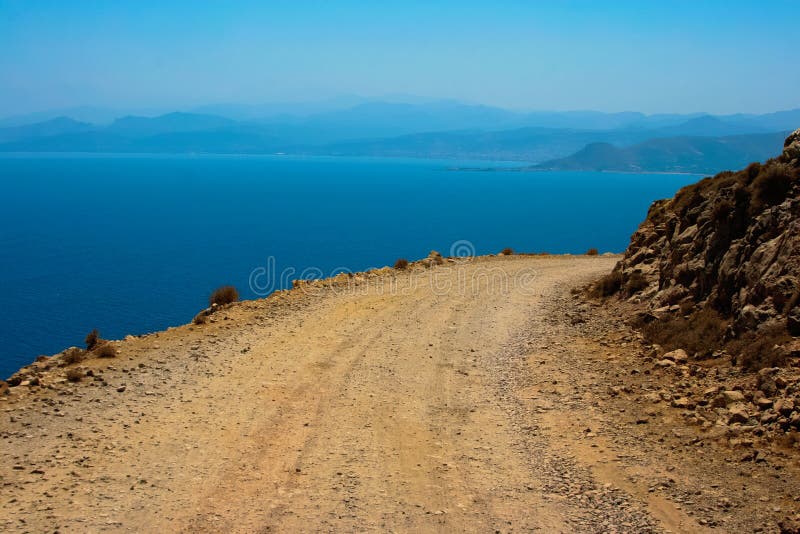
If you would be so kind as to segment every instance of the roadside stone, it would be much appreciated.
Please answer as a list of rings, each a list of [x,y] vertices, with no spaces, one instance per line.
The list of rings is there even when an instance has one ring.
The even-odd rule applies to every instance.
[[[772,411],[768,411],[763,414],[762,415],[760,419],[761,424],[767,425],[768,424],[775,422],[778,418],[778,414]]]
[[[662,356],[662,359],[672,361],[676,363],[684,363],[688,362],[688,354],[682,349],[678,349],[667,353]]]
[[[696,407],[696,404],[690,399],[686,397],[682,397],[672,401],[671,406],[676,408],[692,410]]]
[[[726,390],[721,392],[712,402],[712,407],[727,407],[733,404],[738,403],[742,403],[746,400],[743,393],[739,391],[730,390]]]
[[[760,398],[756,400],[756,404],[760,411],[761,410],[765,410],[770,408],[773,406],[773,402],[771,399],[767,398]]]
[[[743,403],[737,403],[729,406],[728,424],[740,423],[744,424],[748,421],[750,416],[746,407]]]
[[[779,399],[775,404],[775,410],[779,413],[784,416],[789,416],[793,412],[795,407],[792,399]]]

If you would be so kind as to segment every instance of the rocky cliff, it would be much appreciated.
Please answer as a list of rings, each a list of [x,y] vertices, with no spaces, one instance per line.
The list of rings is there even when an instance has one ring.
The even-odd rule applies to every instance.
[[[655,323],[660,326],[673,322],[682,331],[662,336],[662,341],[695,331],[695,344],[702,349],[715,342],[719,347],[752,348],[769,333],[770,342],[760,348],[761,352],[797,344],[791,337],[800,335],[800,132],[799,128],[787,138],[781,155],[762,164],[754,163],[739,172],[724,172],[681,189],[673,199],[657,201],[650,208],[647,217],[632,237],[627,251],[612,273],[598,284],[596,291],[605,295],[618,292],[624,298],[641,304],[648,309],[641,323]],[[760,355],[763,364],[776,363],[778,359]]]

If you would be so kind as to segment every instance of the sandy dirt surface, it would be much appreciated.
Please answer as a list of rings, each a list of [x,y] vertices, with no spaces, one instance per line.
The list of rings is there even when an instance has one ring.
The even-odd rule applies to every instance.
[[[17,386],[0,403],[0,528],[6,532],[296,532],[303,531],[492,532],[773,532],[779,519],[796,506],[797,463],[794,459],[741,466],[733,452],[696,440],[696,430],[682,426],[668,410],[637,404],[618,391],[645,387],[646,379],[636,337],[611,313],[571,296],[570,290],[611,270],[618,257],[510,257],[486,258],[372,278],[349,286],[282,292],[264,300],[244,302],[216,313],[207,325],[189,325],[116,343],[119,357],[80,363],[95,374],[76,383],[65,382],[63,368],[50,371],[39,386]]]

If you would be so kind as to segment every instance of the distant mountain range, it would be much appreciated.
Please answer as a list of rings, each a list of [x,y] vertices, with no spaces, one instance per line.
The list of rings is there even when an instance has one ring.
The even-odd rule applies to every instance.
[[[505,160],[526,162],[534,168],[707,172],[737,167],[747,161],[763,159],[777,152],[784,133],[800,126],[800,109],[760,115],[732,115],[676,114],[646,115],[634,112],[608,113],[589,111],[555,112],[521,112],[449,101],[391,102],[341,99],[303,108],[289,105],[241,106],[231,105],[205,106],[200,112],[176,112],[153,116],[122,116],[101,124],[68,116],[48,117],[46,112],[32,115],[39,120],[21,124],[22,116],[0,120],[0,152],[222,153],[330,155]],[[95,108],[78,108],[78,117],[107,116]]]
[[[530,168],[537,170],[583,170],[637,172],[667,172],[710,173],[743,167],[753,161],[764,161],[779,154],[782,143],[789,131],[784,132],[718,137],[687,137],[655,138],[627,147],[619,147],[606,143],[592,143],[571,156],[545,162]]]

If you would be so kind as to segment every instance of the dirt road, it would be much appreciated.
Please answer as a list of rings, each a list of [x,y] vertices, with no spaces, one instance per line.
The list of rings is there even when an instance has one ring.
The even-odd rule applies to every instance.
[[[84,362],[94,375],[74,384],[63,381],[64,369],[52,370],[39,387],[18,386],[1,404],[0,528],[6,531],[54,532],[134,531],[238,532],[359,531],[443,532],[702,531],[715,525],[724,530],[766,524],[782,496],[741,508],[724,471],[702,461],[646,427],[655,423],[606,394],[635,355],[635,340],[597,310],[570,297],[569,290],[611,269],[617,257],[509,257],[482,259],[366,280],[353,286],[288,292],[218,312],[210,324],[178,328],[118,343],[119,358]]]

